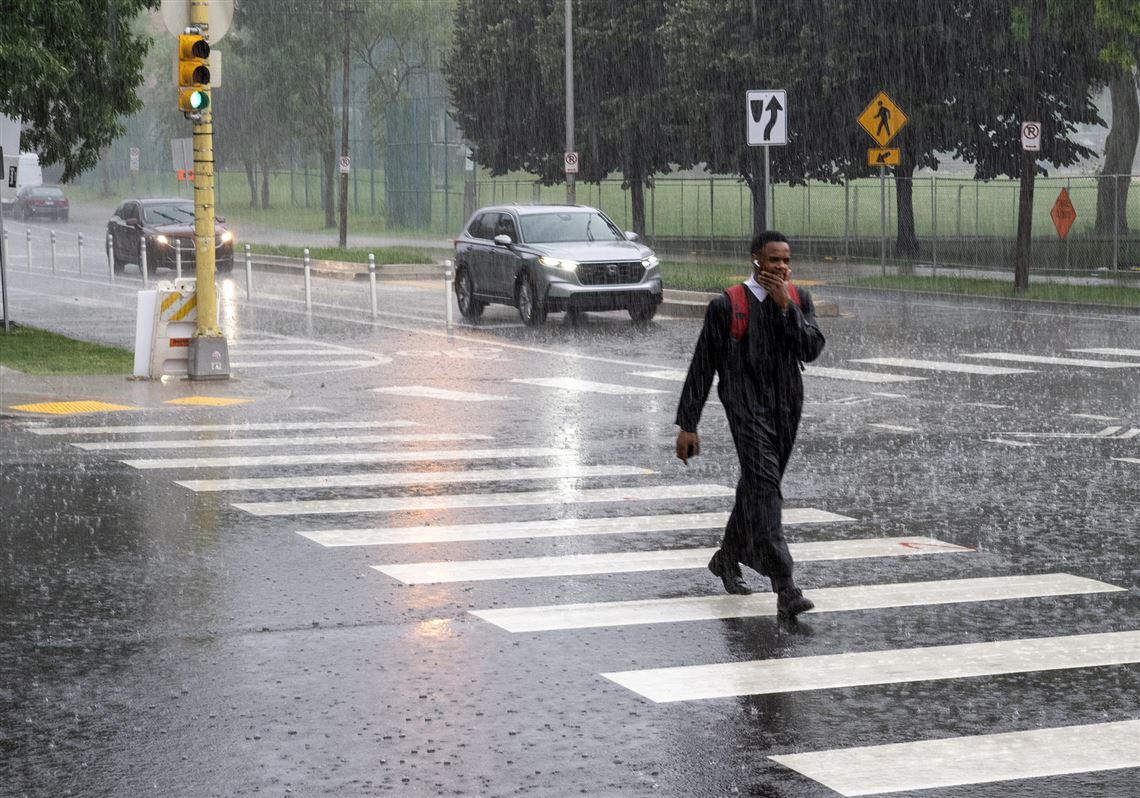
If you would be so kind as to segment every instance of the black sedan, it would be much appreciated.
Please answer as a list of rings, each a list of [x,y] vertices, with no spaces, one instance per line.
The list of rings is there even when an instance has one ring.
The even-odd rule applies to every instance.
[[[153,274],[159,267],[175,270],[180,250],[182,267],[185,271],[195,267],[194,207],[192,201],[179,198],[126,199],[115,211],[108,224],[112,262],[115,273],[122,272],[126,263],[140,263],[142,245],[145,240],[148,273]],[[223,226],[225,219],[219,216],[215,221],[215,266],[217,273],[229,273],[233,267],[233,234]]]
[[[67,222],[69,215],[69,202],[62,189],[57,186],[41,186],[24,186],[18,193],[13,204],[13,217],[17,219],[29,220],[37,217],[52,218]]]

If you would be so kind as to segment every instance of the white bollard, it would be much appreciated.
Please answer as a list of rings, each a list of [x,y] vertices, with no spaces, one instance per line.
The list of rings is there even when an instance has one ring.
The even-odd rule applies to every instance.
[[[32,270],[32,237],[31,230],[27,228],[26,233],[27,257],[27,268],[30,273]]]
[[[304,275],[305,305],[306,311],[311,311],[312,304],[311,299],[311,276],[310,253],[309,248],[304,248],[303,253],[303,269]]]
[[[114,260],[113,249],[113,241],[112,234],[108,233],[107,236],[107,246],[106,246],[109,280],[110,284],[115,282]]]
[[[79,275],[83,277],[84,273],[83,234],[81,232],[77,234],[77,245],[78,261]]]
[[[245,268],[247,301],[251,299],[252,291],[252,273],[251,250],[250,244],[245,244]]]
[[[446,320],[447,328],[450,330],[453,324],[453,310],[450,292],[453,278],[452,264],[452,260],[444,260],[445,269],[444,274],[444,296],[446,312]]]
[[[371,316],[374,320],[378,314],[377,307],[376,280],[376,270],[375,255],[369,252],[369,268],[370,300]]]
[[[148,288],[148,278],[147,259],[146,242],[144,237],[140,241],[140,262],[139,264],[144,288]]]
[[[182,277],[182,265],[181,246],[180,239],[175,238],[174,240],[176,249],[176,279],[180,280]]]
[[[54,275],[56,272],[56,234],[54,230],[50,230],[50,251],[51,271]]]

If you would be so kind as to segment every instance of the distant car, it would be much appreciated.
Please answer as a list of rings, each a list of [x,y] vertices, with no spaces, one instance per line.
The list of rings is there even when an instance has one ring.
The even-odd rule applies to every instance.
[[[14,201],[12,210],[13,218],[27,220],[38,217],[53,218],[66,222],[69,217],[69,202],[60,186],[26,186],[19,190]]]
[[[541,325],[549,312],[564,312],[626,310],[636,323],[652,319],[662,299],[662,281],[656,255],[651,249],[636,241],[636,234],[621,231],[603,212],[584,205],[534,205],[489,206],[475,212],[455,242],[455,267],[454,288],[461,314],[469,320],[480,316],[488,302],[515,306],[526,325]]]
[[[107,232],[111,240],[113,270],[117,273],[122,272],[126,263],[139,263],[142,241],[146,242],[148,274],[159,268],[176,269],[177,249],[181,248],[181,260],[184,271],[195,268],[194,208],[192,200],[177,198],[127,199],[118,206],[108,224]],[[223,226],[224,216],[215,219],[215,268],[217,273],[229,273],[233,267],[233,234]]]

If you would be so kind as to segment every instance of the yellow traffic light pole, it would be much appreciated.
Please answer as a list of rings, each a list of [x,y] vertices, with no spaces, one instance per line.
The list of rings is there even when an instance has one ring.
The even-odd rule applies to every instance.
[[[196,34],[179,36],[179,106],[192,121],[194,173],[195,243],[197,329],[189,347],[189,379],[224,379],[230,376],[226,341],[218,325],[215,280],[215,244],[214,165],[212,142],[212,117],[208,61],[208,3],[204,0],[190,0],[190,25]]]

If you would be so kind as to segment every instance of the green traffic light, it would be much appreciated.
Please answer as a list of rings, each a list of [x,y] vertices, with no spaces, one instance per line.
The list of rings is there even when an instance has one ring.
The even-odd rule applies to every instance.
[[[205,110],[209,105],[209,96],[206,92],[196,90],[190,93],[189,102],[192,109],[198,111]]]

